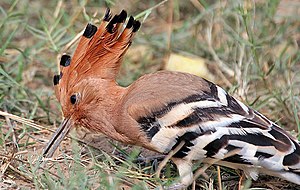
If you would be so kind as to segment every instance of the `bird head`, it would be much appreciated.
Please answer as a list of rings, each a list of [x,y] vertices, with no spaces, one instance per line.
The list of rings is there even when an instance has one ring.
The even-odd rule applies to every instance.
[[[120,14],[113,16],[108,8],[98,28],[92,24],[88,24],[85,29],[72,58],[66,54],[61,57],[60,66],[60,74],[54,76],[53,80],[56,97],[60,103],[63,111],[64,119],[59,127],[46,146],[43,153],[43,157],[51,157],[63,139],[74,125],[79,125],[93,130],[92,122],[100,117],[105,118],[105,112],[111,111],[111,105],[114,105],[116,99],[121,93],[122,89],[116,85],[115,78],[118,73],[123,56],[130,45],[135,32],[138,30],[141,24],[131,16],[127,20],[127,13],[123,9]],[[93,125],[97,127],[102,125]],[[128,20],[126,24],[124,22]]]

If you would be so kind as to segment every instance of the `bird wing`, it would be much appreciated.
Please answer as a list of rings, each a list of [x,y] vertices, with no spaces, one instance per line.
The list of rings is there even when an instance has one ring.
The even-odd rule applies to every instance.
[[[231,96],[220,87],[208,81],[192,75],[180,73],[163,71],[158,73],[144,76],[130,87],[125,105],[129,115],[136,121],[140,129],[147,137],[151,146],[159,152],[167,154],[183,141],[185,142],[183,146],[173,157],[191,160],[202,160],[206,158],[211,158],[225,161],[231,163],[237,163],[245,165],[262,167],[274,171],[278,171],[283,170],[287,171],[300,172],[300,147],[298,142],[290,135],[258,112],[248,107],[238,100]],[[225,156],[231,151],[235,151],[238,150],[236,154],[229,156]],[[135,86],[140,86],[140,88],[135,88]]]

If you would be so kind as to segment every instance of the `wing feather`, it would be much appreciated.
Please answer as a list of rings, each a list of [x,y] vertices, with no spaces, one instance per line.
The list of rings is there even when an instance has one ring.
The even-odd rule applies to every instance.
[[[159,81],[164,88],[147,89],[142,92],[137,92],[133,89],[132,91],[144,98],[138,98],[135,104],[130,104],[127,109],[130,115],[138,122],[141,131],[145,133],[154,149],[162,153],[167,153],[175,148],[181,141],[185,142],[184,146],[174,155],[176,157],[188,160],[202,160],[213,159],[220,160],[227,165],[241,164],[250,167],[264,168],[275,175],[283,177],[288,175],[286,172],[293,172],[293,176],[299,175],[300,165],[300,146],[298,141],[274,123],[258,112],[248,107],[238,100],[229,95],[221,88],[208,81],[197,79],[198,77],[186,74],[159,72],[155,77],[159,78],[165,75],[174,75],[177,81]],[[249,169],[248,173],[252,176],[257,176],[253,170]],[[138,85],[143,86],[147,86],[142,81],[137,81]],[[237,151],[235,155],[226,156],[231,151]],[[154,77],[150,75],[145,77],[147,79]],[[131,97],[136,98],[134,95],[129,95],[129,101]],[[160,99],[169,99],[161,102]],[[147,103],[152,101],[152,105]],[[193,89],[188,91],[185,89]],[[295,176],[293,180],[297,179]]]

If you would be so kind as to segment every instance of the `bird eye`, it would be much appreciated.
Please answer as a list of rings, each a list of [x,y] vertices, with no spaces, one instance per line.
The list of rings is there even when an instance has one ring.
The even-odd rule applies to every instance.
[[[73,94],[70,98],[71,103],[74,104],[77,102],[77,98],[76,94]]]
[[[76,103],[76,99],[77,99],[76,95],[72,95],[70,98],[71,103],[74,104]]]

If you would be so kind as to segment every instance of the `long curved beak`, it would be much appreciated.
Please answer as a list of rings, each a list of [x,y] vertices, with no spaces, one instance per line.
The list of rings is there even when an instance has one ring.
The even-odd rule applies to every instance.
[[[57,149],[61,142],[68,133],[69,132],[71,127],[74,125],[71,119],[69,118],[65,118],[50,140],[45,148],[44,147],[43,153],[43,157],[48,158],[52,157],[56,149]]]

